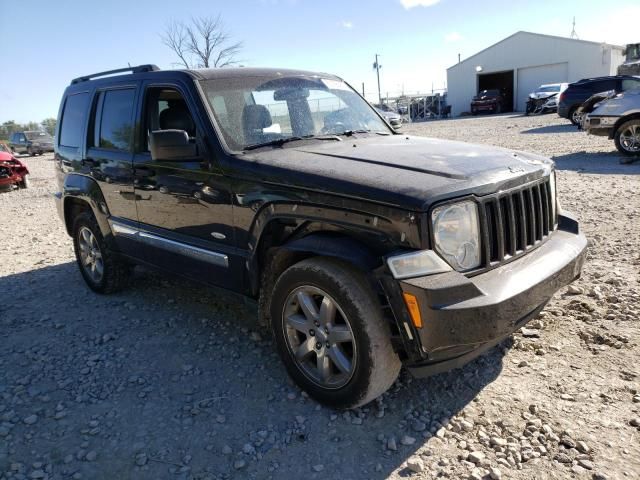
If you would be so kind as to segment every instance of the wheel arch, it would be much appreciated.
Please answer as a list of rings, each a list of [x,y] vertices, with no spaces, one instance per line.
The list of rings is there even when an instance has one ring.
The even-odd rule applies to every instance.
[[[616,133],[620,127],[621,126],[629,120],[640,119],[640,111],[637,111],[630,114],[625,115],[618,119],[611,130],[610,139],[612,139],[615,137]]]
[[[107,220],[109,216],[108,209],[101,190],[99,186],[95,180],[83,175],[70,174],[66,177],[62,191],[63,213],[65,226],[68,234],[73,235],[73,226],[74,220],[78,213],[85,211],[90,211],[95,217],[103,235],[111,235],[111,230]]]
[[[297,229],[297,233],[283,240],[279,230],[283,227],[276,221],[272,221],[268,227],[260,242],[255,264],[257,273],[252,280],[252,293],[258,297],[260,323],[267,325],[269,321],[270,301],[270,293],[280,275],[288,268],[294,264],[311,257],[321,257],[334,259],[346,262],[361,271],[366,273],[371,272],[382,265],[382,257],[378,252],[376,248],[368,245],[358,238],[357,233],[346,229],[329,229],[325,226],[303,222]]]

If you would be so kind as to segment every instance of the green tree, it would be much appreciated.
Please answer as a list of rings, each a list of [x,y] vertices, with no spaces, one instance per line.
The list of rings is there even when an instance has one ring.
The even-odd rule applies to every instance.
[[[12,120],[4,122],[0,127],[0,139],[6,140],[10,137],[12,133],[21,130],[21,125]]]
[[[50,134],[48,135],[54,136],[57,122],[57,118],[45,118],[41,123],[42,129],[43,127],[46,132]]]

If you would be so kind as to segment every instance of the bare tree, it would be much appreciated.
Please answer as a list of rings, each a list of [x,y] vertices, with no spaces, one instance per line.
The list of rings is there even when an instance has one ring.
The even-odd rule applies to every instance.
[[[227,32],[220,16],[212,17],[206,17],[192,18],[188,25],[183,22],[175,21],[168,23],[161,37],[163,43],[175,53],[179,60],[178,64],[188,68],[220,68],[235,65],[240,61],[236,58],[243,47],[242,42],[232,42],[231,36]]]

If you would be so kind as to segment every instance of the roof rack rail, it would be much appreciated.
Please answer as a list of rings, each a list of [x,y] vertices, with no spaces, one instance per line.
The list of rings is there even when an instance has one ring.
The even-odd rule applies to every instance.
[[[71,84],[74,84],[90,80],[91,79],[115,74],[127,72],[136,73],[140,73],[161,70],[156,65],[150,64],[146,64],[137,66],[124,68],[101,72],[76,78],[71,81]]]

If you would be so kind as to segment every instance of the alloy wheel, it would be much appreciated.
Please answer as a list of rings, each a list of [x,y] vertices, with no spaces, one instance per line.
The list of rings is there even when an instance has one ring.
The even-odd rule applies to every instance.
[[[347,384],[353,375],[356,365],[356,344],[349,320],[335,300],[321,289],[311,286],[302,286],[293,290],[288,296],[284,306],[282,322],[286,342],[289,350],[300,371],[312,381],[323,388],[338,389]]]
[[[573,122],[577,125],[579,125],[582,123],[582,119],[583,115],[581,111],[578,110],[580,109],[575,109],[575,110],[572,114],[572,118]]]
[[[78,237],[78,244],[80,251],[80,259],[82,267],[92,280],[97,284],[102,280],[104,269],[104,265],[101,250],[96,238],[92,231],[88,228],[84,226],[79,230]]]
[[[630,125],[621,132],[620,137],[620,144],[624,150],[630,153],[636,153],[640,152],[640,125],[636,124],[634,125]]]

